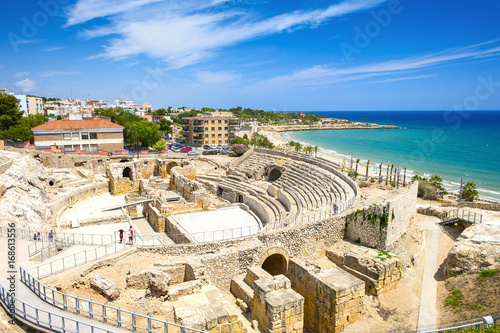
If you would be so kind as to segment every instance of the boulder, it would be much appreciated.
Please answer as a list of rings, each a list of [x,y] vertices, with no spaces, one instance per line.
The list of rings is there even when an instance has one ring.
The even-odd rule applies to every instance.
[[[151,272],[148,270],[141,270],[139,271],[131,271],[127,277],[126,279],[127,287],[127,288],[134,289],[145,289],[149,287],[149,285],[151,277]]]
[[[462,233],[449,253],[445,261],[447,275],[451,276],[463,273],[476,273],[486,269],[494,269],[500,267],[500,225],[475,224],[469,227]]]
[[[149,281],[149,286],[153,295],[159,296],[163,296],[168,294],[169,292],[169,286],[172,279],[169,274],[161,270],[152,270],[151,273],[151,277]]]
[[[90,283],[91,287],[110,300],[116,300],[120,295],[120,290],[115,283],[106,278],[99,274],[96,274],[91,278]]]

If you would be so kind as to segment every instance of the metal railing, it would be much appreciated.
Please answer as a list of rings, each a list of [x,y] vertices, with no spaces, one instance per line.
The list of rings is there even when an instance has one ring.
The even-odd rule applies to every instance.
[[[91,234],[69,233],[53,233],[53,240],[64,240],[71,243],[81,245],[102,245],[109,244],[113,242],[113,235]],[[19,229],[15,229],[15,238],[18,239],[29,240],[33,241],[42,242],[50,241],[49,232],[40,233],[40,241],[36,232],[29,230]],[[0,227],[0,237],[7,237],[8,230],[12,228]]]
[[[415,332],[426,333],[445,332],[457,330],[459,331],[464,329],[471,328],[475,328],[477,329],[487,327],[491,325],[486,323],[488,317],[495,324],[500,324],[500,313],[496,313],[482,318],[477,318],[465,321],[452,323],[448,324],[444,324],[432,327],[421,327]]]
[[[60,292],[45,285],[21,267],[20,270],[20,280],[25,285],[36,295],[41,299],[49,304],[60,309],[113,325],[129,329],[135,332],[146,332],[150,333],[159,332],[205,332],[180,325],[122,309],[101,303]]]
[[[117,253],[128,248],[125,246],[121,246],[116,244],[105,245],[89,250],[84,250],[68,256],[43,264],[37,266],[29,270],[31,274],[37,277],[38,279],[46,277],[86,263],[95,261],[111,254]]]
[[[356,200],[356,196],[352,196],[351,198],[346,201],[340,203],[337,207],[337,212],[333,206],[321,211],[313,212],[303,215],[297,215],[287,219],[270,225],[267,230],[274,230],[280,228],[293,226],[304,225],[326,219],[342,213],[352,206]]]
[[[46,330],[67,333],[78,333],[82,332],[99,333],[113,333],[113,331],[94,325],[86,323],[64,316],[46,310],[40,309],[28,304],[16,297],[12,297],[10,293],[6,290],[4,286],[0,284],[0,302],[8,312],[14,309],[14,312],[17,319],[30,324],[30,326]]]
[[[452,223],[459,220],[464,221],[471,223],[477,223],[481,224],[483,221],[483,215],[478,213],[472,212],[469,210],[458,208],[453,210],[449,211],[443,213],[441,223],[445,224],[450,223]]]
[[[33,257],[39,254],[40,258],[41,263],[42,262],[47,259],[58,254],[61,251],[73,245],[72,243],[67,242],[59,240],[55,240],[51,242],[34,242],[28,246],[28,253],[29,257]]]

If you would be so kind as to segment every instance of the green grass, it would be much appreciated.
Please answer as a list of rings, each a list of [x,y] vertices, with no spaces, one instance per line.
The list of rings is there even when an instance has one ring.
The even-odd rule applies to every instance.
[[[454,288],[452,292],[448,295],[445,301],[445,306],[452,306],[453,308],[457,308],[463,305],[463,301],[462,300],[464,296],[461,290],[456,288]]]
[[[388,259],[392,259],[393,257],[388,251],[380,250],[379,248],[376,258],[377,258],[384,262]]]
[[[479,273],[479,279],[481,283],[486,281],[489,277],[495,276],[496,274],[500,272],[500,269],[495,269],[493,270],[484,270]]]

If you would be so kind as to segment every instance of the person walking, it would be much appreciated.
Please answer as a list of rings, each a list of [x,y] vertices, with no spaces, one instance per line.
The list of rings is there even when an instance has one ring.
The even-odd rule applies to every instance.
[[[48,233],[49,241],[52,242],[53,242],[54,238],[54,234],[53,230],[50,230],[49,235]]]
[[[120,239],[119,243],[122,244],[124,235],[124,230],[121,228],[119,231],[119,239]]]
[[[335,215],[338,214],[338,207],[335,203],[333,207],[334,213]]]
[[[132,227],[131,225],[128,231],[129,243],[131,245],[133,245],[133,240],[134,232]]]
[[[40,232],[38,232],[37,235],[37,240],[40,241],[42,240],[42,237]]]

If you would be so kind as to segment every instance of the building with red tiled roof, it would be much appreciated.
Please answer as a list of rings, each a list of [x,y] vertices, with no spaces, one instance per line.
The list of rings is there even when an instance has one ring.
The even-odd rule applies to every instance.
[[[35,145],[37,149],[49,148],[55,146],[58,148],[71,151],[78,149],[85,151],[104,151],[108,152],[115,151],[122,151],[124,148],[123,131],[124,127],[111,122],[108,118],[84,118],[79,114],[74,115],[70,114],[69,118],[47,122],[39,126],[32,128]]]

